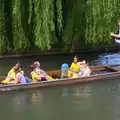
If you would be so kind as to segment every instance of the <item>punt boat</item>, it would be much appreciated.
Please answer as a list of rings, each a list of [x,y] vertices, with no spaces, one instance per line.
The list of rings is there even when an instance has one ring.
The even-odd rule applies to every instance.
[[[92,70],[92,74],[88,77],[84,77],[71,79],[56,79],[52,81],[43,81],[35,83],[19,84],[17,84],[13,85],[15,84],[3,85],[1,83],[0,88],[0,92],[10,91],[17,90],[23,90],[28,89],[49,87],[60,86],[66,85],[77,84],[86,83],[94,81],[103,80],[107,80],[120,78],[120,65],[115,65],[111,66],[90,66],[91,70]],[[52,71],[47,71],[47,74],[54,78],[60,78],[60,74],[61,74],[60,70],[56,70]],[[26,77],[26,79],[32,80],[30,78]]]

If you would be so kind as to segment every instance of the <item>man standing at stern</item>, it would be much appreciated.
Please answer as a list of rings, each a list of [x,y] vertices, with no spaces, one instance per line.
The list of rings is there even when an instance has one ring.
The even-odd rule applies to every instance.
[[[119,44],[120,44],[120,18],[117,23],[118,23],[119,28],[117,32],[116,33],[115,35],[112,31],[111,36],[112,36],[114,41]]]

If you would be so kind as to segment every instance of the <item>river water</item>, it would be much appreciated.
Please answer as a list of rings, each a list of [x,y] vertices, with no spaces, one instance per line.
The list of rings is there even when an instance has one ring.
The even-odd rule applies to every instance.
[[[82,84],[78,85],[73,85],[69,86],[48,88],[40,89],[28,90],[24,91],[0,93],[0,116],[2,120],[120,120],[120,81],[118,80],[110,80],[108,81],[100,81],[89,83]],[[41,66],[44,70],[59,69],[62,63],[65,62],[71,63],[72,59],[72,56],[47,56],[45,57],[35,57],[23,58],[1,59],[0,62],[0,75],[5,75],[10,68],[18,61],[19,61],[24,64],[23,65],[25,69],[25,71],[27,71],[27,67],[30,62],[35,60],[39,60],[41,62]],[[96,53],[90,55],[88,54],[83,55],[79,55],[80,60],[84,59],[88,61],[90,65],[103,65],[120,64],[120,54],[118,53],[106,53],[97,55]]]

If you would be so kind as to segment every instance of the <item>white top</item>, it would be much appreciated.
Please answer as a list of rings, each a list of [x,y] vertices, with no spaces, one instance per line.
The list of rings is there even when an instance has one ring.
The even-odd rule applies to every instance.
[[[26,80],[24,76],[21,72],[19,72],[15,75],[18,76],[20,79],[20,83],[24,84],[25,82],[26,84]]]

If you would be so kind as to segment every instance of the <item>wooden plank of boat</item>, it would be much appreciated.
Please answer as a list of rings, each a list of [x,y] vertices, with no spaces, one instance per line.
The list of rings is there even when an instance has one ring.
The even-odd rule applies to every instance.
[[[113,70],[117,72],[118,71],[120,71],[120,65],[117,65],[113,66],[106,66],[106,68]]]
[[[20,84],[12,85],[14,84],[8,85],[1,85],[0,88],[0,92],[9,91],[16,90],[20,90],[34,88],[52,87],[55,86],[68,85],[73,84],[84,83],[93,81],[104,80],[119,78],[120,78],[120,73],[119,71],[117,72],[113,70],[109,73],[106,73],[94,75],[88,76],[90,77],[85,77],[70,79],[66,79],[62,80],[64,79],[59,80],[49,81],[40,82],[36,83]],[[105,67],[107,66],[91,66],[91,68],[93,72],[96,71],[104,70],[108,70],[110,69]],[[50,76],[51,72],[53,76],[54,75],[60,76],[60,70],[56,70],[58,71],[49,71],[47,72]]]

